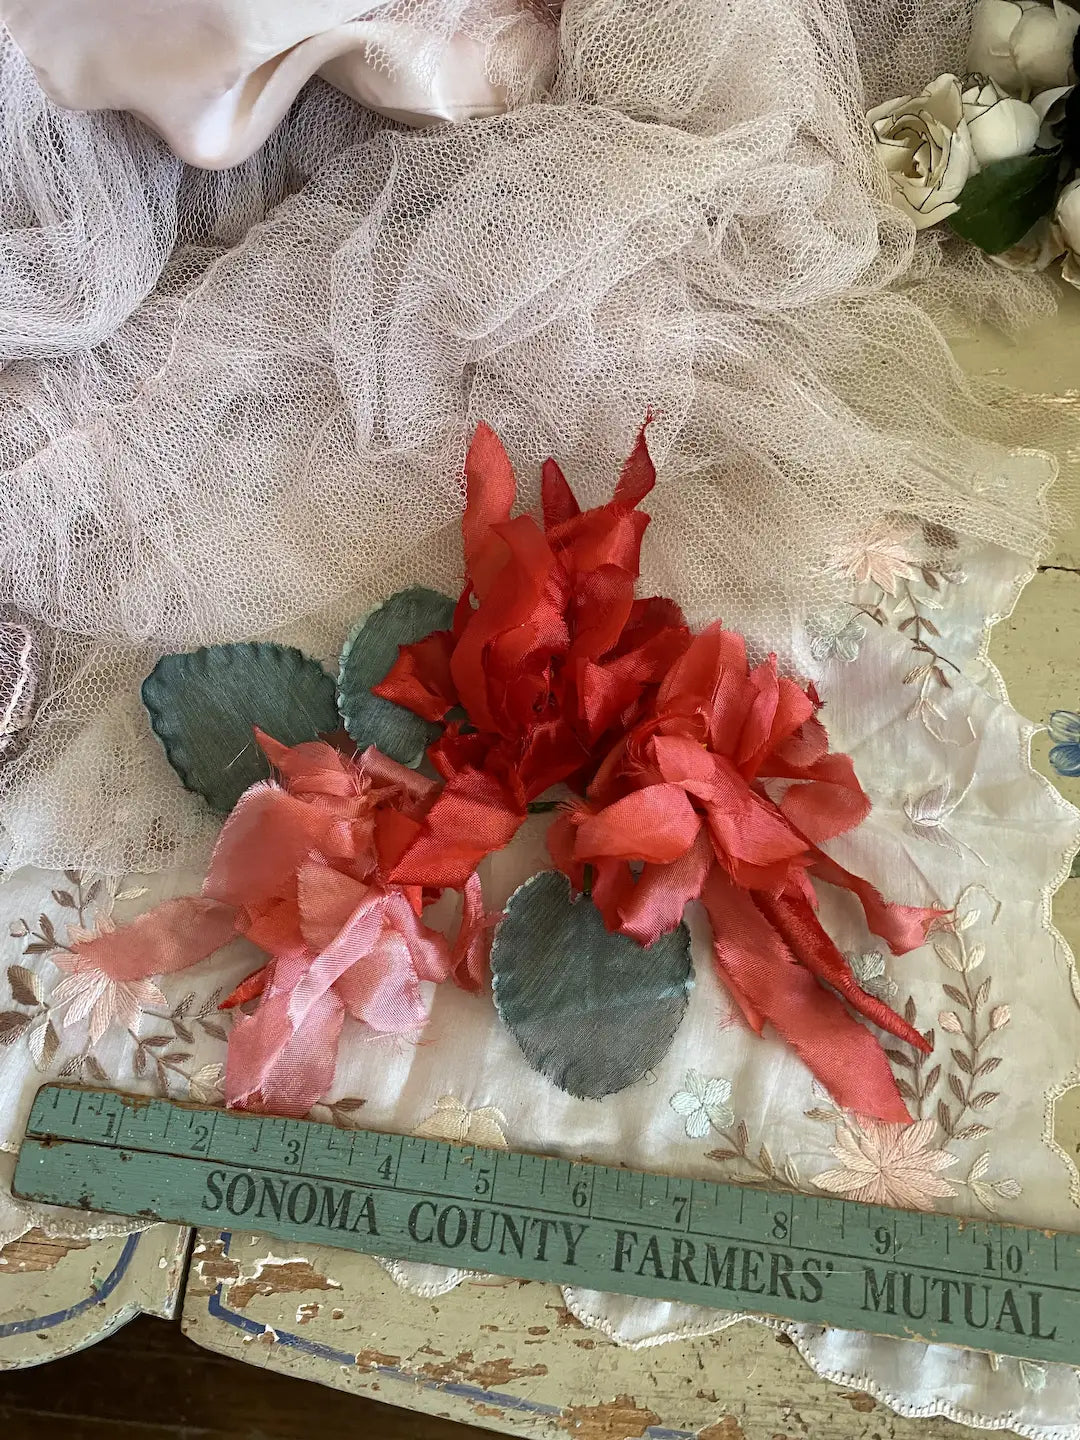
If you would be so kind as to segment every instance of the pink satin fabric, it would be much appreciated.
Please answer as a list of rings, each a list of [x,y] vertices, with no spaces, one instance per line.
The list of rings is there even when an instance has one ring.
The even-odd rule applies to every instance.
[[[0,15],[35,70],[44,89],[56,102],[74,109],[117,109],[131,112],[153,128],[187,163],[208,168],[230,168],[252,155],[279,122],[303,85],[316,73],[369,108],[406,124],[424,125],[498,113],[507,106],[504,91],[490,79],[488,47],[468,34],[437,23],[438,8],[431,6],[432,25],[396,18],[390,0],[358,6],[348,0],[131,0],[1,0]]]

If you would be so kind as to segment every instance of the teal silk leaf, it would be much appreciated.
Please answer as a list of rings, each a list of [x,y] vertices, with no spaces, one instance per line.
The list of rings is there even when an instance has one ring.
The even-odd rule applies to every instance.
[[[450,628],[456,602],[440,593],[417,586],[397,593],[365,617],[352,633],[342,653],[338,687],[338,701],[347,731],[361,750],[373,744],[385,754],[406,765],[418,765],[426,749],[440,734],[442,728],[389,701],[371,694],[371,687],[383,680],[398,658],[400,646],[420,641],[433,632]]]
[[[207,647],[195,651],[164,656],[143,683],[141,696],[170,762],[187,788],[203,796],[214,810],[227,814],[248,786],[269,777],[270,769],[254,738],[255,725],[283,744],[294,745],[340,728],[333,678],[317,663],[294,648],[255,642]]]
[[[532,1067],[565,1091],[578,1097],[599,1099],[637,1082],[663,1058],[682,1020],[693,984],[689,930],[683,925],[645,949],[626,936],[608,933],[593,902],[584,896],[573,898],[567,877],[552,871],[535,876],[513,893],[496,933],[491,956],[495,1004]]]

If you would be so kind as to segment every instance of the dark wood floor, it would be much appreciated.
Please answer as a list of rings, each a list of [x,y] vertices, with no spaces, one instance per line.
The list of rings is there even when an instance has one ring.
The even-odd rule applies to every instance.
[[[491,1440],[491,1431],[432,1418],[247,1365],[196,1346],[180,1333],[179,1323],[141,1316],[107,1339],[72,1356],[28,1369],[0,1373],[0,1435],[5,1440],[314,1440]]]

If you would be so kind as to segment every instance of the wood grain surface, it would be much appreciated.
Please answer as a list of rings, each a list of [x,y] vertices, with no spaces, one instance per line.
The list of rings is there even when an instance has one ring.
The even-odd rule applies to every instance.
[[[202,1349],[181,1335],[178,1323],[142,1316],[96,1345],[50,1364],[0,1374],[0,1433],[8,1440],[315,1440],[467,1440],[492,1433],[313,1385],[303,1379],[277,1374]]]

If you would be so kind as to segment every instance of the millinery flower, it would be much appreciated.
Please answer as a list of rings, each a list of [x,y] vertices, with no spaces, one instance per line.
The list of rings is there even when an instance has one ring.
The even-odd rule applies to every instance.
[[[977,76],[976,81],[962,92],[963,110],[975,158],[982,167],[999,161],[1029,154],[1035,148],[1042,126],[1042,118],[1033,106],[1010,96],[993,79],[980,84]]]
[[[483,989],[494,959],[498,1010],[529,1062],[570,1093],[600,1097],[631,1084],[669,1047],[693,982],[685,906],[700,899],[712,927],[714,964],[755,1032],[770,1023],[842,1105],[885,1121],[909,1120],[882,1046],[852,1011],[922,1050],[924,1037],[861,984],[818,918],[814,882],[825,881],[857,897],[870,928],[897,954],[920,945],[939,910],[890,904],[866,881],[842,868],[822,847],[866,818],[870,806],[847,756],[830,751],[816,691],[780,674],[775,659],[751,667],[743,638],[715,623],[693,637],[672,600],[634,595],[647,516],[639,507],[657,479],[642,429],[608,502],[583,511],[556,463],[542,468],[543,523],[513,511],[516,478],[498,437],[481,425],[466,456],[465,587],[457,602],[421,587],[402,591],[367,616],[346,642],[336,687],[318,663],[287,647],[246,643],[162,658],[143,692],[166,753],[186,783],[228,813],[200,896],[168,901],[116,934],[79,941],[74,953],[95,985],[136,982],[194,964],[241,935],[270,956],[223,1004],[256,1007],[231,1027],[225,1081],[226,1102],[302,1115],[329,1090],[346,1015],[383,1034],[414,1031],[427,1019],[426,981]],[[505,917],[486,914],[477,865],[510,842],[530,810],[557,811],[547,843],[559,875],[533,876],[508,899]],[[881,532],[835,562],[889,590],[915,572],[902,536]],[[672,1103],[692,1135],[728,1120],[726,1082],[690,1075]],[[460,892],[461,918],[454,941],[423,923],[424,907],[449,889]],[[297,744],[280,743],[262,730],[264,713]],[[267,781],[250,747],[253,737],[271,769]],[[425,758],[439,779],[400,763]],[[836,650],[851,651],[859,636],[845,633]],[[243,783],[228,769],[243,754]]]
[[[843,1104],[890,1121],[909,1119],[885,1058],[871,1034],[855,1022],[841,1001],[919,1049],[927,1048],[922,1036],[881,1001],[865,992],[817,917],[812,876],[851,891],[862,903],[870,928],[898,954],[921,945],[937,911],[888,905],[870,884],[844,870],[819,847],[864,820],[870,806],[847,756],[830,753],[814,697],[767,663],[750,668],[742,638],[717,624],[700,633],[667,674],[649,711],[607,754],[583,802],[570,807],[548,834],[552,858],[580,889],[588,883],[607,925],[647,945],[679,924],[687,902],[700,898],[712,924],[714,961],[749,1023],[759,1033],[770,1022]]]
[[[427,753],[447,784],[428,812],[421,833],[390,874],[397,883],[461,885],[483,855],[508,843],[525,817],[528,804],[559,782],[583,785],[616,734],[632,722],[691,638],[679,608],[666,598],[634,598],[641,543],[650,518],[637,508],[656,482],[642,430],[610,502],[583,512],[555,461],[545,462],[542,478],[543,527],[528,515],[510,518],[517,483],[505,451],[494,433],[480,425],[466,459],[467,503],[462,523],[467,577],[452,629],[402,647],[398,661],[374,693],[432,720],[442,720],[460,706],[466,720],[452,721]]]
[[[455,946],[420,920],[423,894],[386,883],[384,874],[417,831],[437,784],[376,753],[350,759],[322,741],[288,747],[258,735],[279,779],[253,786],[242,797],[222,829],[201,896],[168,901],[117,932],[76,943],[72,984],[137,983],[134,977],[171,972],[198,962],[237,936],[245,936],[272,957],[227,999],[226,1006],[258,1000],[256,1011],[237,1020],[230,1037],[225,1092],[229,1105],[259,1101],[277,1113],[303,1115],[331,1087],[341,1026],[347,1013],[381,1034],[419,1029],[428,1016],[421,983],[454,977],[468,988],[477,988],[488,925],[473,876],[468,890],[462,926]]]
[[[968,69],[995,82],[1007,92],[1025,97],[1070,83],[1072,48],[1080,23],[1080,13],[1060,0],[1044,3],[1040,0],[980,0],[974,15],[967,56]]]
[[[921,229],[934,225],[959,210],[958,198],[977,164],[964,110],[960,81],[948,73],[931,82],[919,95],[902,97],[880,105],[867,114],[878,156],[888,173],[894,204]]]

